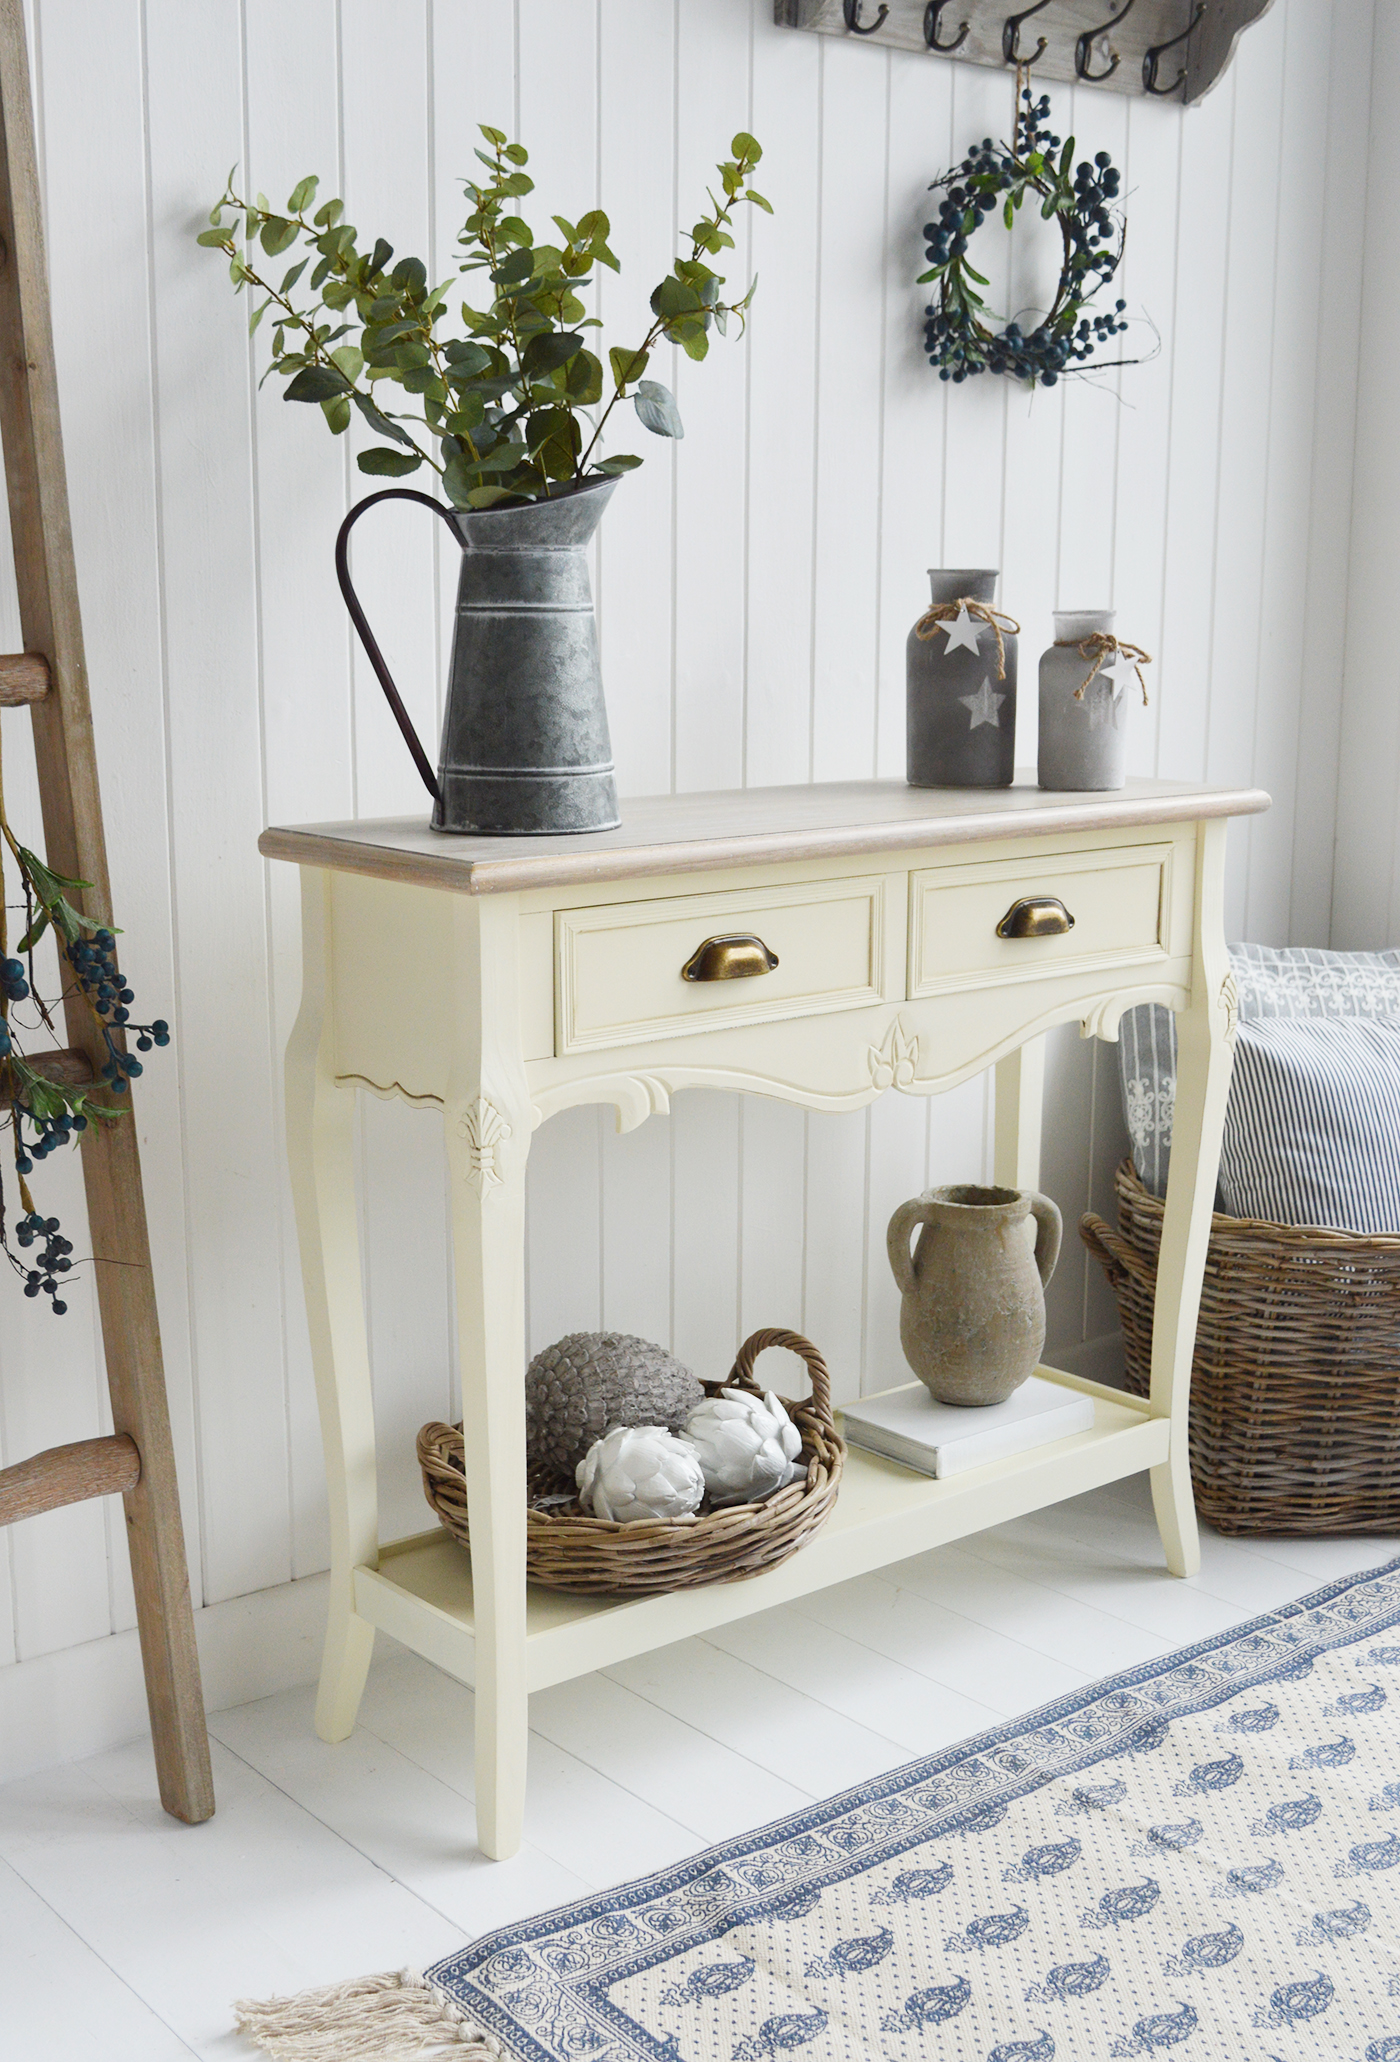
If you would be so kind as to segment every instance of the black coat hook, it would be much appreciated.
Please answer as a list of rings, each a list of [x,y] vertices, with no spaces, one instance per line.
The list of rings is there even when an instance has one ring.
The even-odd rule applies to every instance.
[[[1050,0],[1035,0],[1035,4],[1007,17],[1003,27],[1003,55],[1005,63],[1015,65],[1034,65],[1044,53],[1048,42],[1044,36],[1039,37],[1036,51],[1028,57],[1019,50],[1019,37],[1021,24],[1048,4]]]
[[[1207,11],[1205,0],[1201,0],[1185,30],[1175,37],[1146,51],[1143,60],[1143,82],[1145,93],[1162,96],[1174,94],[1186,78],[1188,66],[1184,64],[1174,80],[1169,85],[1163,86],[1157,83],[1160,60],[1166,51],[1187,40]]]
[[[844,0],[843,10],[846,28],[852,33],[863,36],[875,33],[883,24],[889,12],[889,6],[882,0],[875,20],[868,24],[862,25],[860,17],[863,0]]]
[[[1116,52],[1111,53],[1109,63],[1102,72],[1094,72],[1089,68],[1094,44],[1125,18],[1136,4],[1136,0],[1125,0],[1125,4],[1114,15],[1097,27],[1083,32],[1077,38],[1075,50],[1075,69],[1077,77],[1089,83],[1100,83],[1111,77],[1118,68],[1120,59]]]
[[[946,54],[956,51],[969,35],[970,23],[964,19],[957,34],[951,42],[940,42],[938,33],[941,15],[949,0],[928,0],[924,13],[923,30],[926,46],[931,50]]]

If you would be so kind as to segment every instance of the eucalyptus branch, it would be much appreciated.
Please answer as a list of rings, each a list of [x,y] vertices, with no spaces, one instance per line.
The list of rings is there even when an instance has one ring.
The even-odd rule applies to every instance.
[[[271,308],[276,312],[270,369],[286,379],[285,399],[320,404],[333,434],[345,432],[356,410],[385,442],[357,454],[366,473],[399,477],[429,464],[458,508],[540,499],[590,478],[614,476],[641,463],[633,454],[595,455],[618,400],[631,399],[644,428],[670,438],[684,433],[669,390],[645,377],[650,353],[661,340],[677,343],[697,360],[706,355],[712,326],[724,334],[733,315],[742,330],[754,288],[727,306],[709,259],[735,244],[729,230],[740,198],[772,212],[750,182],[762,152],[753,138],[741,133],[718,168],[722,199],[708,192],[710,211],[690,230],[689,249],[651,296],[653,319],[640,348],[609,350],[613,390],[585,445],[579,419],[603,399],[604,365],[585,345],[584,331],[600,326],[580,298],[598,264],[617,270],[607,215],[591,209],[576,224],[556,215],[562,244],[541,243],[512,206],[533,190],[525,149],[483,124],[485,178],[463,181],[470,209],[459,236],[461,274],[485,271],[493,293],[488,308],[460,307],[464,335],[440,335],[446,287],[429,288],[425,268],[417,258],[398,259],[383,238],[364,251],[337,198],[309,212],[318,188],[314,176],[301,180],[280,214],[260,194],[251,202],[234,191],[232,174],[198,241],[227,255],[233,285],[263,297],[249,319],[251,333]],[[299,243],[305,248],[279,286],[262,276],[248,255],[255,243],[273,257]],[[389,415],[374,402],[373,389],[389,379],[420,404],[412,415]],[[291,293],[313,257],[311,309],[297,308]]]

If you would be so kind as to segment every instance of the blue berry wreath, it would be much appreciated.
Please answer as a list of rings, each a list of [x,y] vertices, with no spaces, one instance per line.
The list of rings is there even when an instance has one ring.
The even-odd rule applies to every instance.
[[[917,283],[938,282],[938,299],[926,309],[926,349],[941,378],[957,383],[982,372],[1004,373],[1028,383],[1051,386],[1126,326],[1122,298],[1111,311],[1085,314],[1089,302],[1114,277],[1123,256],[1126,224],[1116,206],[1121,177],[1104,150],[1070,171],[1076,142],[1051,133],[1049,96],[1034,99],[1029,85],[1019,86],[1013,144],[975,143],[961,163],[931,183],[930,191],[944,191],[937,220],[924,225],[931,267]],[[1028,194],[1039,197],[1041,218],[1058,222],[1063,241],[1063,261],[1053,305],[1037,326],[1026,331],[1014,320],[997,330],[977,289],[989,283],[968,262],[969,243],[988,215],[999,210],[1008,231]]]

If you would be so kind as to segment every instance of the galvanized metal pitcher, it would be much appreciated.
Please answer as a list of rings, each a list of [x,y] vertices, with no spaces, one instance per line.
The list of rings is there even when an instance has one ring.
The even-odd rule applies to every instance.
[[[386,489],[366,497],[345,517],[336,544],[337,573],[346,605],[434,804],[432,826],[444,832],[524,835],[609,830],[620,823],[586,549],[617,481],[609,478],[563,488],[552,498],[516,507],[458,511],[412,489]],[[391,497],[421,502],[442,517],[463,550],[438,771],[435,775],[356,596],[348,571],[348,540],[351,527],[367,509]]]

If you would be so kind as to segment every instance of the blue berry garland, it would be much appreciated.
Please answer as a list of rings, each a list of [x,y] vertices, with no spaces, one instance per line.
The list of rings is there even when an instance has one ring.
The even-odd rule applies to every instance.
[[[1012,144],[974,143],[963,161],[931,183],[930,191],[944,191],[937,220],[924,225],[931,268],[917,283],[937,282],[939,298],[926,309],[926,353],[942,379],[958,383],[983,372],[1005,373],[1032,385],[1052,386],[1114,335],[1127,330],[1121,298],[1111,311],[1085,314],[1089,302],[1114,277],[1124,252],[1125,224],[1115,206],[1121,177],[1105,150],[1070,171],[1076,142],[1051,133],[1049,95],[1035,99],[1018,74],[1017,116]],[[1039,197],[1041,217],[1058,222],[1065,251],[1053,306],[1037,327],[1025,332],[1015,320],[993,329],[977,288],[989,285],[967,260],[971,239],[991,212],[1000,211],[1008,231],[1028,194]]]
[[[49,1080],[24,1048],[14,1008],[29,1001],[37,1021],[29,1028],[53,1031],[53,1013],[34,987],[33,950],[46,930],[53,929],[61,965],[72,974],[72,989],[85,999],[101,1034],[106,1057],[99,1073],[110,1095],[125,1095],[131,1079],[142,1074],[142,1062],[125,1050],[123,1034],[133,1034],[140,1053],[170,1044],[169,1026],[162,1018],[143,1025],[130,1021],[134,993],[117,965],[115,933],[74,909],[67,896],[92,884],[58,875],[16,840],[5,817],[0,789],[0,1129],[10,1128],[21,1213],[14,1226],[14,1252],[7,1232],[3,1176],[0,1180],[0,1249],[23,1282],[25,1297],[49,1296],[52,1313],[63,1316],[68,1306],[59,1293],[73,1266],[73,1247],[56,1216],[45,1217],[36,1207],[26,1180],[36,1165],[65,1144],[76,1143],[92,1122],[118,1122],[126,1111],[93,1099],[90,1089]],[[16,949],[20,957],[8,955],[3,863],[6,846],[18,869],[25,900],[27,928]]]

